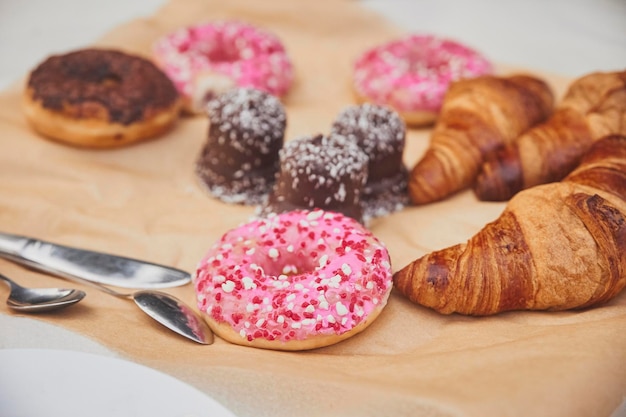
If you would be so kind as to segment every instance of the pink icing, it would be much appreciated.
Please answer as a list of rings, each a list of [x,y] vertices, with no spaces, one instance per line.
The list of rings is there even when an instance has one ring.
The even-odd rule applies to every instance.
[[[443,102],[443,97],[451,82],[463,78],[469,78],[491,73],[493,69],[491,63],[477,52],[456,42],[429,35],[412,35],[371,49],[367,51],[356,60],[354,68],[354,87],[359,94],[377,104],[388,105],[400,111],[431,111],[438,112]]]
[[[355,220],[337,213],[317,209],[312,211],[293,211],[253,221],[226,233],[208,252],[199,264],[194,280],[199,309],[218,322],[228,324],[247,341],[261,338],[286,342],[290,340],[303,340],[316,335],[343,334],[365,320],[372,311],[385,305],[392,285],[390,260],[387,250],[379,240]]]
[[[153,47],[155,57],[162,70],[170,77],[180,92],[187,97],[193,96],[193,80],[197,75],[205,73],[219,74],[231,78],[239,87],[253,87],[277,96],[282,96],[288,91],[293,79],[292,65],[283,45],[278,38],[251,25],[238,22],[225,21],[198,25],[179,29],[158,40]]]

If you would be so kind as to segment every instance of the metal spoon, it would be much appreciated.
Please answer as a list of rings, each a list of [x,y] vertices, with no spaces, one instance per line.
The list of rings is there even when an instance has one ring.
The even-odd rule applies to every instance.
[[[26,288],[19,285],[15,282],[4,275],[0,274],[0,279],[6,282],[10,288],[10,293],[6,303],[11,308],[18,311],[33,313],[50,311],[70,306],[82,300],[85,296],[85,292],[73,289],[47,288]]]
[[[207,345],[213,343],[214,337],[211,330],[201,316],[184,303],[172,295],[162,292],[154,290],[141,290],[129,293],[122,293],[111,289],[105,286],[94,282],[81,279],[77,277],[72,277],[71,280],[88,285],[115,297],[129,299],[133,300],[137,306],[156,321],[173,331],[198,343]]]

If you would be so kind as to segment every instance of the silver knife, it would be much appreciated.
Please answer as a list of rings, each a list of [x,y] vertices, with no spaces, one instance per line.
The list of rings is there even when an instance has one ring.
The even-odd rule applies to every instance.
[[[126,257],[105,253],[65,246],[33,238],[0,232],[0,257],[13,261],[34,269],[69,279],[76,277],[101,284],[127,288],[163,288],[179,286],[190,282],[191,278],[189,273],[179,269]]]

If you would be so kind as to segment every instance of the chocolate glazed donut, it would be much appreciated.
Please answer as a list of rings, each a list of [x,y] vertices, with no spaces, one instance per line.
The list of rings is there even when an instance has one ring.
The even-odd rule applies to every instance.
[[[49,57],[32,71],[29,77],[24,97],[24,109],[28,120],[35,130],[47,137],[77,146],[103,148],[116,147],[156,136],[170,129],[178,118],[180,103],[178,92],[168,77],[151,62],[141,57],[114,50],[96,49],[85,49],[66,54]]]

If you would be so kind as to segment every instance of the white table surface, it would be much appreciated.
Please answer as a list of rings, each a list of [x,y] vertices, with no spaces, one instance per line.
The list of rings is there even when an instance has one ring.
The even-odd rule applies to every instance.
[[[457,39],[483,52],[493,61],[575,77],[594,71],[606,71],[626,68],[626,0],[528,0],[524,1],[504,0],[442,0],[436,1],[402,0],[365,0],[363,4],[386,15],[399,26],[415,32],[429,32]],[[92,1],[70,0],[0,0],[0,88],[5,88],[50,54],[59,53],[86,46],[119,24],[135,18],[148,16],[163,4],[164,0],[102,0]],[[113,352],[93,341],[64,329],[29,319],[0,315],[0,348],[38,348],[43,347],[74,350],[112,356],[116,356]],[[613,416],[626,414],[626,409],[620,408]]]

